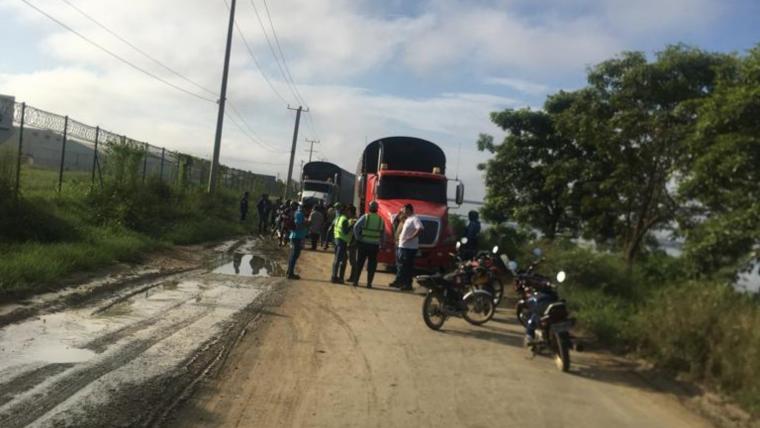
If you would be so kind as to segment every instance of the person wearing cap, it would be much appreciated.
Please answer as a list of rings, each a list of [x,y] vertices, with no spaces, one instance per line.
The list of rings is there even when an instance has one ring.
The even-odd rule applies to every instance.
[[[402,206],[397,214],[393,218],[392,227],[395,246],[394,251],[396,266],[397,271],[400,264],[399,256],[400,252],[400,237],[403,226],[405,221],[407,217],[404,206]],[[389,284],[392,287],[398,287],[397,279],[393,279],[395,280]]]
[[[336,212],[336,217],[333,228],[334,232],[335,254],[332,268],[331,283],[343,284],[344,282],[347,258],[347,248],[351,232],[349,224],[349,219],[342,204],[336,203],[334,207]]]
[[[404,208],[406,216],[399,238],[398,249],[398,262],[397,276],[393,286],[399,287],[404,291],[412,291],[412,284],[415,258],[419,247],[419,237],[424,229],[422,223],[414,213],[414,209],[411,204],[407,204]]]
[[[347,249],[347,257],[349,265],[351,269],[350,272],[354,271],[357,259],[358,244],[353,234],[353,229],[357,221],[356,212],[356,207],[350,204],[346,209],[346,215],[349,219],[349,223],[348,225],[349,229]]]
[[[367,264],[367,288],[371,288],[377,265],[377,258],[379,250],[384,242],[384,223],[381,217],[377,214],[378,208],[378,204],[375,200],[369,203],[369,212],[361,216],[357,221],[353,229],[353,234],[357,244],[357,257],[356,264],[352,266],[351,277],[352,286],[358,286],[359,279],[366,260]]]
[[[323,228],[323,249],[327,250],[331,241],[333,241],[333,235],[334,233],[333,228],[336,217],[336,213],[335,206],[340,204],[336,203],[328,208],[326,211],[325,220]]]
[[[287,278],[297,280],[301,277],[295,273],[295,267],[303,246],[303,241],[306,235],[307,226],[306,223],[302,204],[295,203],[294,201],[292,207],[296,210],[293,215],[293,227],[290,233],[289,238],[291,245],[291,250],[288,263]]]

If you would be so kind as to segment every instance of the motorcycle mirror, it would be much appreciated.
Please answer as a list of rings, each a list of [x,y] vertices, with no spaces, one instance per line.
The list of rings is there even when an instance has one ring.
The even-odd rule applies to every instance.
[[[468,242],[468,238],[466,237],[462,237],[460,241],[460,242],[462,245],[466,245]]]
[[[536,257],[540,257],[544,254],[543,253],[542,249],[537,247],[532,250],[532,254]]]
[[[456,249],[459,250],[462,244],[461,242],[457,242],[456,245]]]
[[[556,278],[558,283],[561,283],[565,281],[566,279],[566,273],[563,271],[561,271],[557,273],[557,277]]]
[[[499,249],[499,247],[498,246],[494,246],[492,250],[493,255],[494,254],[497,254]]]
[[[507,265],[510,270],[512,271],[516,271],[518,267],[518,266],[517,262],[513,261],[509,261]]]

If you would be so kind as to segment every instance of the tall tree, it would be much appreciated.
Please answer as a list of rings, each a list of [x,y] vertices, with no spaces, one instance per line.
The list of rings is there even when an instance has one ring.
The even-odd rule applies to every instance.
[[[576,229],[568,208],[568,175],[575,158],[574,147],[556,132],[552,118],[547,112],[524,109],[516,110],[509,109],[491,114],[491,120],[508,133],[501,145],[495,145],[492,136],[481,133],[477,148],[495,153],[493,159],[478,167],[486,171],[487,196],[483,213],[486,219],[500,223],[509,219],[538,229],[550,240],[559,232]]]
[[[760,45],[748,52],[747,56],[725,63],[713,94],[702,102],[697,112],[699,118],[694,137],[690,140],[687,170],[680,187],[681,196],[694,210],[693,221],[686,224],[686,254],[700,272],[710,272],[725,267],[735,267],[737,263],[759,258],[759,254],[751,255],[753,248],[760,248]]]

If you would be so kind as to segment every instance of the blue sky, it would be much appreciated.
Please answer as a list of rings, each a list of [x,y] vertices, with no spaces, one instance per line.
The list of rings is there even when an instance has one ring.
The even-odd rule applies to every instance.
[[[547,92],[582,87],[587,66],[625,50],[642,50],[651,53],[670,43],[684,42],[710,50],[743,51],[760,42],[760,1],[674,0],[508,0],[470,1],[268,0],[272,18],[293,75],[312,112],[313,121],[305,121],[300,137],[321,139],[318,156],[352,169],[365,141],[389,135],[407,134],[430,139],[444,146],[453,173],[461,145],[460,174],[468,189],[468,198],[482,198],[484,191],[476,164],[488,157],[473,150],[478,132],[500,133],[488,121],[488,112],[509,107],[540,107]],[[59,112],[157,145],[209,157],[214,133],[215,105],[186,96],[120,64],[39,15],[19,0],[0,0],[2,55],[0,59],[0,91],[44,109]],[[227,11],[222,0],[68,0],[135,44],[212,91],[218,88]],[[225,128],[222,160],[234,166],[272,174],[285,174],[293,117],[285,105],[297,103],[283,80],[251,5],[263,13],[263,0],[238,0],[238,21],[266,75],[288,102],[281,100],[269,87],[236,34],[229,95],[266,149],[229,124]],[[92,39],[145,68],[191,90],[198,90],[170,75],[82,17],[61,0],[29,0]],[[297,161],[308,156],[299,149]]]

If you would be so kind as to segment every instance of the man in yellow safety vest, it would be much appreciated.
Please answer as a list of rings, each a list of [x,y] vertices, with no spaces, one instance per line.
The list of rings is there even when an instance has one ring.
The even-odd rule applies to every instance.
[[[369,203],[369,212],[360,217],[353,228],[353,233],[358,245],[357,261],[352,270],[350,279],[354,287],[358,285],[359,279],[366,260],[367,262],[367,288],[371,288],[377,265],[377,256],[380,248],[384,242],[384,220],[377,214],[378,208],[378,204],[375,200]]]
[[[351,230],[348,217],[342,204],[335,203],[336,217],[334,223],[334,231],[335,253],[332,269],[331,283],[344,284],[344,279],[347,261],[347,249],[348,243],[351,237]]]

